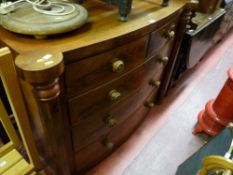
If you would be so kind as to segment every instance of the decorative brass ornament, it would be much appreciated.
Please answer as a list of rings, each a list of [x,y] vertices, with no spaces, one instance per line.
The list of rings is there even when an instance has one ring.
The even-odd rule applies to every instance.
[[[117,120],[113,117],[111,116],[109,116],[104,119],[105,125],[106,123],[108,127],[111,128],[115,126],[116,126],[117,122]]]
[[[153,87],[158,88],[159,88],[159,87],[161,84],[161,82],[157,80],[150,80],[149,84]]]
[[[114,101],[118,100],[121,96],[121,93],[114,89],[112,90],[108,93],[108,95],[109,99],[113,101]]]
[[[107,138],[105,138],[102,142],[103,146],[109,151],[112,151],[114,147],[114,144]]]
[[[161,63],[165,65],[167,65],[167,64],[169,60],[170,59],[166,56],[160,56],[162,55],[158,56],[157,55],[157,60]]]
[[[113,72],[122,72],[124,69],[124,62],[121,60],[117,60],[112,63],[112,68]]]

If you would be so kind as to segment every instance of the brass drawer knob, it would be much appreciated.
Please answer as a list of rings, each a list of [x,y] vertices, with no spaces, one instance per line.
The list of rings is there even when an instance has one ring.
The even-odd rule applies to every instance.
[[[164,56],[158,56],[157,60],[161,63],[163,63],[165,66],[168,62],[169,58],[166,56],[162,57]]]
[[[111,141],[110,142],[108,138],[105,138],[102,143],[105,148],[110,151],[113,150],[114,146],[114,145]]]
[[[115,126],[116,126],[117,122],[117,121],[114,117],[110,116],[108,116],[108,117],[104,119],[105,124],[106,124],[111,128]]]
[[[117,60],[112,63],[112,68],[113,72],[120,72],[124,70],[124,62],[121,60]]]
[[[118,100],[121,96],[121,93],[114,89],[110,91],[108,95],[110,100],[114,101]]]
[[[166,32],[165,37],[166,38],[170,40],[172,40],[175,36],[175,31],[171,30],[171,31]]]
[[[149,108],[153,108],[155,104],[152,102],[146,101],[144,104],[144,106]]]
[[[150,80],[149,84],[153,87],[158,88],[160,86],[161,82],[157,80]]]

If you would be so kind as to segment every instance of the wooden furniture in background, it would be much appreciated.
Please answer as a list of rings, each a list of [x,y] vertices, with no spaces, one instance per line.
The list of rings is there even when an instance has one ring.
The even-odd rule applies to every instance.
[[[206,52],[217,43],[222,36],[218,34],[219,29],[224,17],[225,11],[224,9],[219,9],[214,12],[215,13],[209,14],[205,14],[200,12],[196,12],[196,16],[193,18],[193,22],[197,23],[197,28],[195,29],[190,29],[186,31],[179,52],[178,60],[176,63],[174,70],[173,75],[170,86],[174,85],[184,71],[193,67],[198,64]]]
[[[219,32],[219,39],[225,38],[223,37],[226,36],[233,27],[233,0],[223,0],[222,6],[221,7],[225,9],[226,13],[225,12],[224,18],[221,24]]]
[[[222,0],[199,0],[199,6],[198,11],[202,13],[208,13],[210,14],[219,9],[222,2]]]
[[[157,98],[161,101],[167,93],[169,89],[177,63],[178,61],[179,63],[179,55],[180,47],[181,47],[185,32],[189,29],[195,29],[197,26],[195,22],[194,24],[192,20],[194,16],[195,18],[195,12],[197,9],[198,5],[198,1],[194,1],[187,2],[186,7],[185,5],[184,11],[181,17],[177,31],[179,32],[176,37],[176,38],[172,52],[171,58],[170,60],[170,64],[168,64],[168,67],[166,73],[165,71],[164,79],[163,83],[160,89],[160,92]]]
[[[90,22],[76,31],[57,36],[53,36],[43,40],[36,40],[27,36],[17,35],[0,28],[1,41],[12,49],[16,58],[15,62],[30,118],[35,140],[46,170],[50,174],[82,174],[95,165],[110,154],[128,138],[141,123],[152,107],[156,106],[155,101],[163,98],[172,73],[183,34],[191,20],[197,2],[193,1],[186,4],[186,0],[176,1],[170,1],[168,7],[161,9],[160,0],[154,2],[135,0],[133,10],[129,17],[128,22],[124,23],[120,22],[116,19],[117,9],[99,1],[94,1],[83,3],[89,12]]]
[[[16,73],[14,66],[13,59],[10,52],[9,48],[2,48],[0,51],[0,76],[2,81],[15,118],[16,122],[18,126],[19,132],[25,148],[28,154],[29,159],[30,163],[26,162],[22,156],[18,153],[17,149],[21,144],[17,134],[11,122],[3,104],[0,99],[0,116],[1,122],[10,140],[7,144],[3,145],[0,149],[0,174],[6,175],[19,174],[25,174],[33,171],[34,170],[41,170],[41,165],[38,154],[36,149],[35,144],[31,131],[31,129],[24,104],[23,98],[21,94]]]
[[[0,147],[0,156],[1,157],[9,152],[14,149],[20,146],[20,141],[8,116],[1,100],[0,101],[0,113],[1,117],[0,119],[4,129],[6,131],[7,135],[9,138],[9,142]]]

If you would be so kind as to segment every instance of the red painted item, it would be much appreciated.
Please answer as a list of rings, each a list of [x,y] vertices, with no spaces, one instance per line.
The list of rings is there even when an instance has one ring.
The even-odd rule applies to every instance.
[[[226,126],[231,122],[233,122],[233,68],[228,69],[228,79],[224,85],[216,99],[208,101],[206,105],[204,110],[201,111],[198,115],[198,122],[195,129],[194,128],[193,134],[196,134],[203,131],[212,136],[216,135],[223,130],[225,126]]]

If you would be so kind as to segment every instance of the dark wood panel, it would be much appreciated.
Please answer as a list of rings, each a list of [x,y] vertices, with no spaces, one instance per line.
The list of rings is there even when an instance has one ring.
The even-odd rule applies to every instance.
[[[76,162],[77,168],[79,173],[82,174],[86,171],[91,167],[92,167],[102,160],[110,154],[126,140],[137,128],[141,123],[145,117],[149,110],[149,109],[143,106],[143,103],[142,106],[130,117],[121,125],[120,125],[109,133],[100,137],[96,142],[91,144],[84,149],[83,149],[76,153],[75,158],[76,156]],[[106,138],[107,139],[114,145],[112,149],[109,149],[104,146],[103,142],[106,142]]]
[[[92,142],[100,136],[110,131],[111,127],[106,123],[106,119],[110,117],[116,121],[116,125],[118,125],[126,119],[137,109],[138,109],[141,104],[143,99],[153,90],[157,94],[158,87],[151,86],[151,81],[160,80],[162,76],[163,66],[157,63],[156,59],[153,59],[145,65],[143,67],[146,71],[147,72],[144,78],[143,82],[137,90],[128,98],[119,103],[114,104],[102,112],[96,112],[91,116],[77,126],[73,128],[73,132],[74,148],[75,150],[79,150]],[[154,67],[157,67],[157,69],[153,70]],[[155,71],[154,75],[150,72],[154,72]]]
[[[203,13],[207,13],[211,14],[212,13],[217,9],[218,9],[222,1],[223,0],[199,0],[199,4],[198,11],[202,12]]]
[[[148,81],[148,77],[151,78],[151,76],[157,72],[159,75],[163,71],[164,67],[163,63],[160,63],[158,58],[167,54],[162,51],[155,56],[151,58],[142,66],[135,70],[135,71],[123,76],[119,79],[91,91],[85,94],[73,99],[69,101],[70,112],[71,122],[73,126],[74,126],[81,122],[81,121],[86,122],[88,118],[93,117],[99,113],[109,108],[111,105],[120,103],[120,102],[128,97],[135,92],[143,85]],[[118,91],[121,95],[118,100],[109,100],[109,93],[113,90]]]
[[[207,51],[209,49],[215,44],[214,39],[214,37],[219,29],[225,13],[224,10],[220,9],[213,14],[209,15],[198,13],[194,20],[199,22],[200,26],[199,28],[199,25],[196,31],[189,31],[185,33],[185,37],[186,41],[182,47],[183,48],[187,48],[188,50],[185,60],[186,66],[187,68],[191,68],[197,64],[201,59]],[[206,20],[202,20],[203,18],[205,19],[206,16]],[[186,45],[190,47],[185,47]]]
[[[170,49],[172,46],[174,40],[175,34],[176,22],[177,24],[178,18],[174,18],[171,22],[165,25],[158,31],[152,32],[150,35],[150,40],[148,46],[148,52],[147,57],[149,57],[153,56],[160,50],[165,48]]]
[[[121,75],[135,67],[145,61],[146,49],[148,40],[148,36],[144,37],[110,51],[88,58],[66,66],[66,71],[65,75],[67,88],[67,92],[69,97],[82,93],[90,89],[98,86]]]
[[[129,75],[124,76],[118,80],[114,81],[113,82],[102,87],[97,88],[97,89],[87,93],[75,99],[73,99],[69,102],[70,112],[71,122],[73,126],[74,126],[81,122],[85,122],[88,118],[96,116],[97,113],[103,111],[111,105],[120,103],[121,101],[125,99],[138,89],[143,82],[142,78],[138,81],[137,82],[138,77],[143,75],[143,70],[135,72],[129,74]],[[111,100],[109,96],[110,92],[114,90],[121,94],[120,95],[117,100]]]

